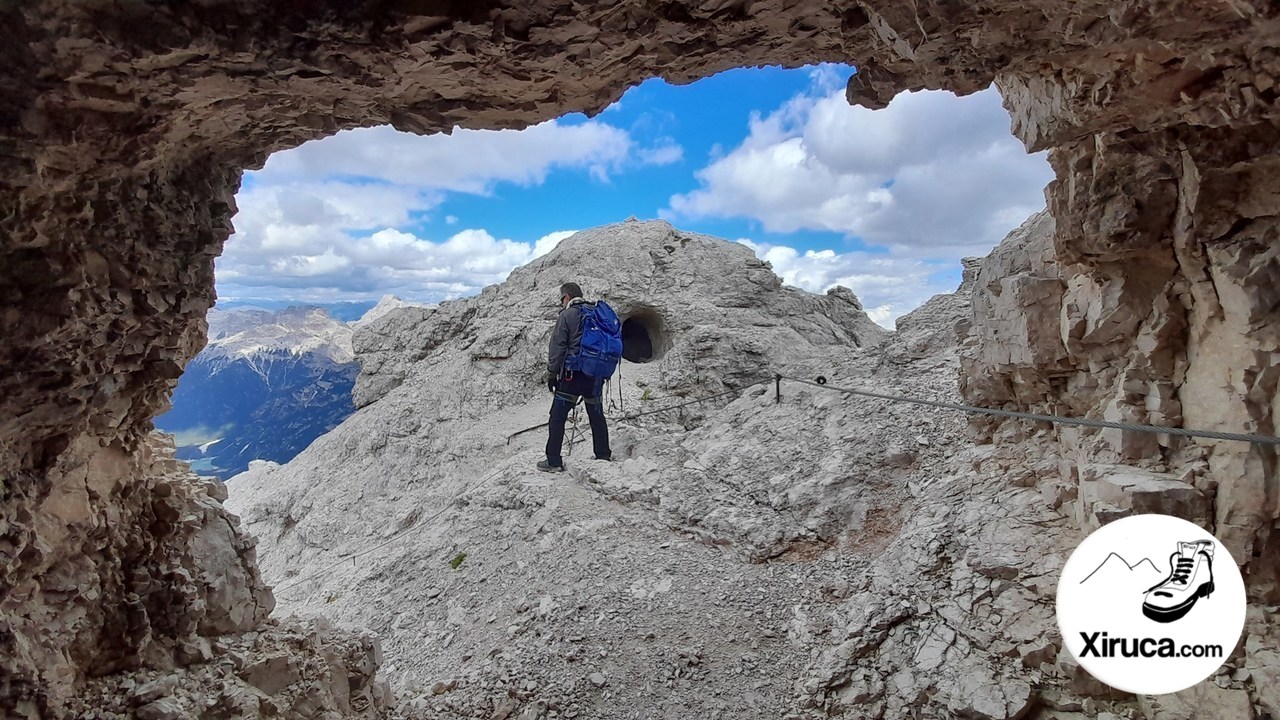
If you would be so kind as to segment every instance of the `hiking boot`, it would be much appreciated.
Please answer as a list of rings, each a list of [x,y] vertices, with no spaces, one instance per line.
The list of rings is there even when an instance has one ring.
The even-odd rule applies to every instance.
[[[546,459],[538,462],[536,466],[539,471],[548,472],[564,472],[566,468],[563,464],[557,465],[551,465]]]
[[[1209,597],[1215,589],[1212,568],[1212,558],[1215,546],[1213,542],[1204,540],[1193,542],[1178,542],[1179,550],[1170,556],[1171,575],[1145,593],[1143,605],[1143,614],[1156,622],[1165,623],[1177,621],[1188,613],[1200,597]]]
[[[611,454],[606,456],[598,456],[600,455],[594,456],[596,460],[611,462],[612,458]]]

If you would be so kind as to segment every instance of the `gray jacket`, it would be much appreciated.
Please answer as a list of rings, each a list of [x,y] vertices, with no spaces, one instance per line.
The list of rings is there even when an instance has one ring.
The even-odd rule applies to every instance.
[[[580,304],[592,304],[581,298],[574,298],[568,307],[560,312],[554,329],[550,337],[549,348],[548,371],[552,377],[560,377],[566,357],[578,351],[580,347],[582,331]]]

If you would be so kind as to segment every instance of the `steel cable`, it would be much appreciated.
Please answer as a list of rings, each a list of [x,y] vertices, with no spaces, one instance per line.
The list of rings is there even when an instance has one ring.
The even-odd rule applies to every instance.
[[[897,402],[903,402],[976,414],[1077,426],[1126,430],[1130,431],[1245,442],[1264,445],[1280,446],[1280,437],[1192,429],[1125,422],[1106,421],[1083,418],[1071,418],[1052,415],[1003,410],[892,395],[857,389],[843,388],[786,375],[778,375],[779,378],[821,389]]]

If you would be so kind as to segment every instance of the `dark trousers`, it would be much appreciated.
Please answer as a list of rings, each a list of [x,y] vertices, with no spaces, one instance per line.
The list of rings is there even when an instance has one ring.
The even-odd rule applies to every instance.
[[[608,432],[601,399],[602,383],[591,377],[579,373],[568,375],[560,384],[550,411],[549,434],[546,451],[548,465],[563,466],[562,449],[566,420],[580,398],[585,398],[584,402],[591,429],[594,453],[597,458],[611,458]]]

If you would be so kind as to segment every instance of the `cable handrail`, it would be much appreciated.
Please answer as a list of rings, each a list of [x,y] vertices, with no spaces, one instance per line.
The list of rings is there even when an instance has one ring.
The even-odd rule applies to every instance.
[[[1255,444],[1280,446],[1280,437],[1261,435],[1192,429],[1177,427],[1084,418],[1073,418],[1054,415],[1005,410],[885,394],[866,390],[836,387],[826,383],[824,377],[818,382],[777,373],[776,378],[779,382],[784,379],[817,388],[841,392],[848,394],[959,411],[967,413],[1085,427],[1117,429],[1130,431],[1251,443]]]

